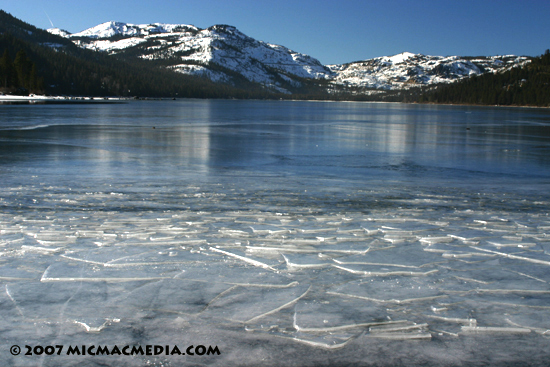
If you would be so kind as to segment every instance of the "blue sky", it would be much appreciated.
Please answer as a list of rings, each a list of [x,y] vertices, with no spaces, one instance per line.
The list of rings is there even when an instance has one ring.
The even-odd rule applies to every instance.
[[[405,51],[433,55],[455,55],[470,56],[511,54],[537,56],[550,47],[550,0],[474,0],[342,0],[338,1],[288,0],[158,0],[154,1],[102,0],[84,1],[76,0],[0,0],[1,9],[26,22],[44,29],[51,27],[50,20],[57,27],[75,33],[104,22],[112,20],[138,24],[155,22],[191,24],[203,28],[216,24],[227,24],[235,26],[244,33],[259,40],[282,45],[317,58],[324,64],[342,63],[395,54]]]

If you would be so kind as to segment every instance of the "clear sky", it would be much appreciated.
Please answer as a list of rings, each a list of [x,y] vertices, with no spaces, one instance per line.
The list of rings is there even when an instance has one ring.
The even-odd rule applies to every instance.
[[[550,48],[550,0],[341,0],[337,1],[309,0],[162,0],[148,1],[126,0],[0,0],[1,9],[26,22],[43,29],[53,26],[75,33],[110,20],[139,24],[156,22],[190,24],[203,28],[216,24],[227,24],[235,26],[244,33],[256,39],[284,46],[319,59],[323,64],[343,63],[381,56],[389,56],[406,51],[431,55],[453,55],[470,56],[510,54],[536,56]]]

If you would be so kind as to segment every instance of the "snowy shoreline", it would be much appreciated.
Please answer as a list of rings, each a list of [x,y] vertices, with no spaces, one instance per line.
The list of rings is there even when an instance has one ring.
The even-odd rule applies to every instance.
[[[121,97],[78,97],[32,95],[28,96],[4,95],[0,94],[0,105],[5,104],[18,103],[16,104],[27,103],[31,104],[40,103],[125,103],[136,98]],[[418,102],[398,102],[376,101],[332,100],[330,99],[312,100],[289,99],[284,101],[309,102],[333,102],[374,103],[390,103],[413,104],[459,106],[486,107],[515,108],[533,108],[538,109],[542,108],[546,109],[550,107],[542,106],[520,105],[494,105],[472,104],[448,103],[440,103],[426,102],[422,103]],[[137,98],[141,100],[168,100],[174,98]]]
[[[111,97],[107,98],[103,97],[77,97],[55,96],[33,95],[32,94],[28,96],[4,95],[0,95],[0,103],[22,103],[26,102],[31,103],[44,103],[48,102],[59,103],[104,103],[123,102],[128,100],[127,98]]]

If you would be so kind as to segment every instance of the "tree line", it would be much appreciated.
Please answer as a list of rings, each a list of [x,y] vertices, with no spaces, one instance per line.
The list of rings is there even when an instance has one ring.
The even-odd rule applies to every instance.
[[[531,62],[521,67],[515,67],[503,73],[489,73],[478,76],[474,76],[451,85],[439,86],[432,90],[426,91],[419,96],[418,102],[493,105],[540,106],[550,107],[550,49],[540,56],[533,58]]]
[[[95,96],[218,98],[270,98],[272,94],[261,88],[254,88],[217,84],[205,78],[186,75],[169,70],[148,60],[134,59],[123,59],[103,53],[79,48],[70,41],[28,24],[0,10],[0,55],[8,55],[5,60],[6,68],[0,69],[0,88],[6,85],[10,92],[14,92],[13,88],[22,88],[39,91],[50,95]],[[15,78],[16,63],[22,72]]]
[[[4,93],[21,93],[25,94],[32,93],[43,93],[44,89],[44,78],[38,77],[36,64],[30,60],[24,50],[20,50],[12,61],[9,51],[6,48],[0,61],[0,74],[1,78],[0,83],[0,90]]]
[[[73,45],[45,46],[35,42],[27,42],[9,33],[2,33],[0,37],[0,54],[4,55],[0,61],[0,87],[5,87],[7,92],[13,93],[17,90],[54,95],[68,95],[146,97],[243,98],[264,97],[268,94],[259,91],[248,91],[227,85],[216,84],[206,79],[176,73],[161,67],[153,65],[146,60],[124,61],[102,53],[80,49]],[[14,59],[11,55],[16,55]]]
[[[284,85],[294,93],[288,94],[276,93],[258,84],[249,81],[241,75],[219,65],[210,65],[213,69],[221,71],[231,76],[233,85],[215,83],[206,78],[181,74],[167,69],[161,60],[145,60],[125,55],[110,55],[80,48],[68,40],[32,26],[0,10],[0,91],[11,93],[22,92],[67,95],[146,97],[273,99],[343,100],[435,103],[450,103],[492,105],[515,105],[550,106],[550,49],[523,67],[515,67],[504,73],[489,73],[468,78],[452,84],[383,92],[369,95],[360,89],[340,87],[323,80],[299,79],[301,87]],[[272,70],[274,77],[278,77],[278,70]]]

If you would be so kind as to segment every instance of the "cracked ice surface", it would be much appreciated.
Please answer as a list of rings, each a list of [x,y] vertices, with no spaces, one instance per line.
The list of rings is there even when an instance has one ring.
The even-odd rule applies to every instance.
[[[147,334],[161,325],[174,334],[209,330],[204,342],[224,344],[218,335],[241,334],[241,342],[253,336],[322,350],[346,350],[352,346],[379,341],[405,342],[520,335],[546,337],[550,332],[550,301],[548,240],[545,233],[549,222],[536,214],[502,212],[497,210],[470,212],[468,216],[487,220],[465,220],[462,207],[437,216],[425,215],[421,208],[369,210],[368,214],[350,211],[313,212],[312,208],[283,206],[280,211],[252,210],[210,210],[222,199],[207,195],[207,200],[193,199],[196,209],[128,211],[80,211],[77,205],[59,215],[47,212],[26,211],[0,215],[2,237],[0,277],[3,281],[0,298],[4,340],[13,340],[23,334],[59,341],[71,336],[87,344],[91,340],[107,340],[107,335],[119,342],[139,342],[134,334],[140,330],[151,340],[164,340],[160,335]],[[3,200],[17,202],[30,193],[20,189]],[[50,197],[50,205],[63,205],[68,194],[60,193]],[[262,195],[244,189],[234,195]],[[70,195],[81,200],[86,194],[74,192]],[[368,193],[384,197],[385,191]],[[130,199],[134,192],[122,193]]]
[[[24,152],[33,159],[1,165],[0,220],[0,335],[2,356],[7,355],[6,365],[22,366],[181,365],[389,365],[487,365],[528,360],[545,361],[550,330],[550,199],[547,192],[508,186],[486,188],[433,174],[414,180],[408,167],[368,168],[383,176],[385,170],[405,170],[403,182],[361,176],[341,177],[330,164],[357,164],[345,157],[267,157],[257,154],[243,168],[222,155],[213,158],[208,144],[226,147],[213,132],[207,145],[203,125],[187,125],[178,140],[174,127],[160,139],[142,127],[108,127],[110,132],[91,144],[80,136],[96,132],[93,124],[76,131],[41,127],[0,133],[7,142],[32,146],[47,129],[51,136],[64,135],[71,148],[53,141],[49,159],[33,163],[42,153]],[[219,345],[222,355],[191,359],[170,356],[128,357],[9,356],[6,351],[13,345]],[[237,128],[223,126],[224,136],[259,136],[252,126]],[[331,173],[318,178],[309,167],[324,167]],[[275,130],[263,134],[278,142],[285,134]],[[483,183],[475,173],[460,174]],[[147,159],[158,155],[168,162]],[[163,134],[160,123],[153,132]],[[297,124],[291,134],[301,134]],[[124,115],[115,120],[124,124]],[[139,140],[138,148],[130,140]]]

